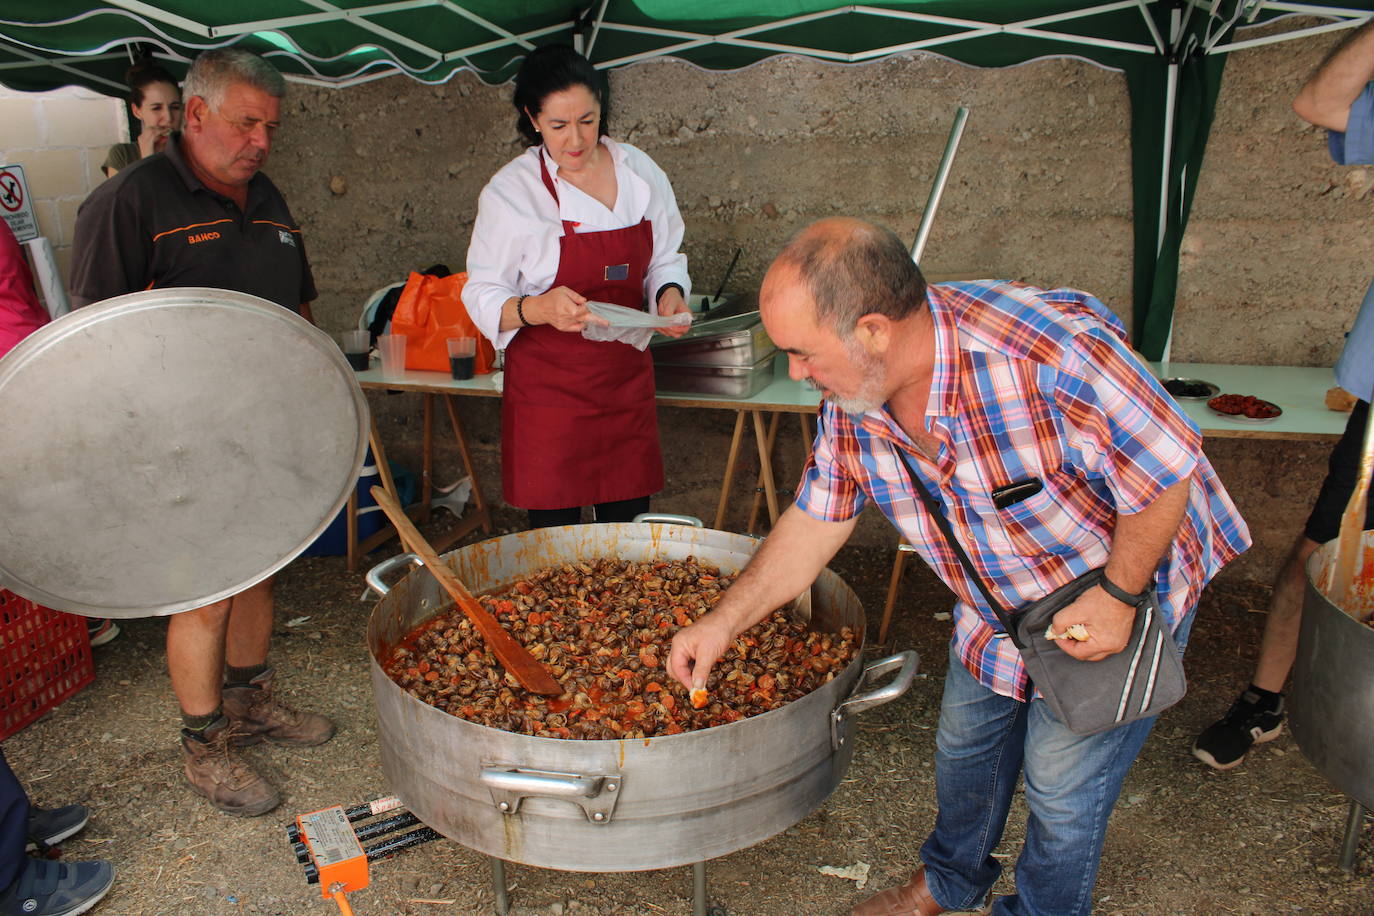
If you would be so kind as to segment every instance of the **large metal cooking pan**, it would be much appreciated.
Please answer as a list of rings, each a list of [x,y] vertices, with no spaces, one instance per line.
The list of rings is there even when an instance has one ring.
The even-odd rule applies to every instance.
[[[78,613],[119,618],[171,614],[233,595],[280,569],[313,541],[342,507],[362,465],[368,426],[366,403],[337,344],[294,313],[257,297],[218,289],[183,288],[132,293],[71,313],[27,337],[0,362],[0,585],[43,605]]]
[[[402,637],[449,602],[428,572],[413,572],[388,591],[381,577],[412,559],[404,555],[373,569],[368,581],[385,595],[371,613],[367,634],[383,767],[392,789],[423,822],[467,847],[510,861],[574,871],[636,871],[700,862],[758,843],[791,826],[822,803],[839,783],[851,759],[855,713],[902,695],[915,677],[918,656],[909,650],[865,666],[858,658],[837,678],[803,698],[769,713],[710,729],[645,740],[561,740],[519,735],[461,720],[412,697],[389,679],[378,663]],[[694,556],[733,572],[745,566],[758,541],[742,535],[678,525],[648,524],[596,524],[523,532],[481,542],[446,554],[445,560],[474,591],[495,588],[548,565],[601,555],[637,560]],[[812,589],[813,626],[832,632],[846,625],[863,634],[864,615],[856,595],[828,569]],[[885,686],[871,690],[865,682],[896,670]]]
[[[1335,603],[1318,587],[1334,554],[1334,541],[1316,550],[1307,563],[1307,584],[1290,701],[1290,726],[1294,737],[1307,759],[1337,787],[1368,809],[1374,809],[1374,631]],[[1374,550],[1374,532],[1365,532],[1363,550]],[[1366,613],[1374,607],[1349,609]]]

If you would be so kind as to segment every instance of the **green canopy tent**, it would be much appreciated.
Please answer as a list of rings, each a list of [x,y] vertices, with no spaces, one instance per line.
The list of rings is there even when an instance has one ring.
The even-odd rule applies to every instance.
[[[235,44],[262,53],[293,81],[340,88],[396,74],[435,84],[466,68],[492,84],[509,78],[526,50],[543,43],[574,40],[598,67],[612,68],[667,54],[709,69],[738,69],[775,54],[799,54],[833,62],[860,63],[899,53],[930,52],[976,66],[1005,67],[1044,57],[1075,56],[1124,73],[1129,87],[1133,144],[1134,340],[1152,359],[1168,355],[1180,248],[1228,52],[1241,48],[1351,27],[1367,19],[1374,2],[1336,4],[1235,0],[888,0],[882,4],[839,6],[825,0],[580,0],[589,6],[570,13],[574,0],[237,0],[228,4],[197,0],[0,0],[0,84],[30,92],[76,83],[110,95],[124,95],[121,77],[135,47],[150,52],[177,75],[202,49]],[[1238,37],[1239,30],[1294,15],[1319,16],[1327,22],[1255,38]]]

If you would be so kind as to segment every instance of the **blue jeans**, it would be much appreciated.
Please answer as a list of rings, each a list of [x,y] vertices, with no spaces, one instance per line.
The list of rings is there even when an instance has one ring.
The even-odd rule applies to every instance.
[[[1107,823],[1125,776],[1153,726],[1154,718],[1140,720],[1087,738],[1075,735],[1059,722],[1043,700],[1020,702],[997,694],[981,684],[963,666],[951,647],[937,738],[936,775],[938,810],[935,828],[921,850],[929,887],[937,902],[948,910],[978,907],[999,876],[1001,867],[991,855],[1001,839],[1019,774],[1024,770],[1029,815],[1025,842],[1015,867],[1016,893],[996,901],[994,914],[1089,914]]]
[[[29,801],[25,792],[0,751],[0,891],[6,889],[18,876],[25,864],[25,850],[28,838]]]

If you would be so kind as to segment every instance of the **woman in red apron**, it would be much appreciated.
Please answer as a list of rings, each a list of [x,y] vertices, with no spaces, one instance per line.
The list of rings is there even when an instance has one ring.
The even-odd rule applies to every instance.
[[[578,523],[582,506],[592,505],[597,521],[627,521],[647,509],[650,495],[663,487],[651,354],[618,341],[590,341],[580,334],[589,322],[599,323],[586,306],[589,299],[668,315],[686,311],[687,263],[679,251],[683,225],[665,175],[640,150],[604,138],[604,89],[599,74],[569,46],[547,46],[529,54],[516,79],[515,105],[531,149],[497,173],[482,193],[467,262],[469,277],[462,296],[477,326],[506,353],[502,420],[503,480],[505,501],[529,511],[531,527]]]

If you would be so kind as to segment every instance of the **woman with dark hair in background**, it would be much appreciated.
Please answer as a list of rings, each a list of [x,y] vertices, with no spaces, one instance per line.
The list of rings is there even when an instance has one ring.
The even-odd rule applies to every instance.
[[[161,150],[173,132],[180,131],[182,120],[182,103],[180,91],[175,80],[166,70],[149,60],[142,60],[127,71],[125,79],[130,87],[129,106],[134,116],[141,124],[141,129],[134,142],[116,144],[111,147],[101,167],[107,178],[128,166]]]
[[[519,129],[530,148],[496,173],[482,192],[467,258],[468,280],[461,295],[478,329],[506,353],[502,423],[503,484],[506,502],[529,511],[531,528],[578,523],[582,506],[593,505],[596,521],[628,521],[648,508],[649,497],[663,486],[663,466],[658,434],[652,361],[649,353],[617,341],[592,341],[579,333],[590,323],[606,323],[588,311],[589,299],[666,316],[686,312],[690,285],[681,245],[684,227],[670,183],[661,169],[642,151],[607,137],[607,89],[601,74],[568,45],[537,48],[525,59],[516,78],[514,99]],[[665,330],[682,334],[686,326]]]

